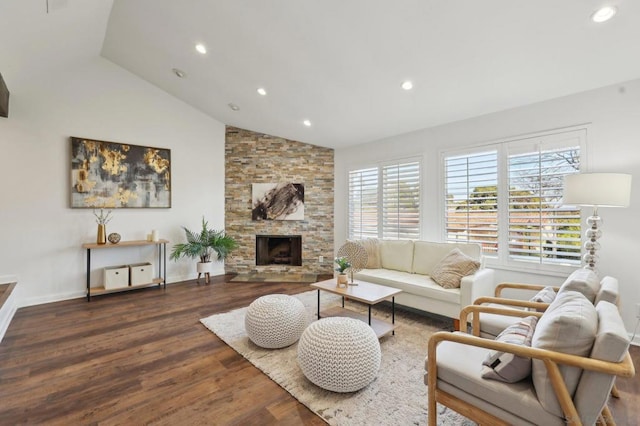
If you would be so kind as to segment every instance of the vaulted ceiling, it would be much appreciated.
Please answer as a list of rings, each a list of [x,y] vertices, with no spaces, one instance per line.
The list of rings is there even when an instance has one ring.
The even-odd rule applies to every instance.
[[[575,93],[640,77],[640,0],[451,0],[274,0],[1,0],[0,5],[0,71],[8,82],[19,84],[44,69],[67,66],[83,58],[99,54],[225,124],[329,147],[347,146]],[[589,16],[604,3],[617,5],[618,13],[612,20],[596,25]],[[414,89],[405,92],[400,85],[405,80],[413,81]],[[206,55],[194,50],[198,42],[207,47]],[[184,71],[184,78],[178,78],[172,69]],[[259,87],[266,89],[266,97],[255,92]]]

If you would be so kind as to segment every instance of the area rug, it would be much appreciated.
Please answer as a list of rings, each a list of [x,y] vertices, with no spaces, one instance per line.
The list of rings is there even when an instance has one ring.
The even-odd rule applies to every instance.
[[[249,273],[247,274],[240,274],[231,279],[232,282],[278,282],[301,283],[312,283],[317,282],[317,274],[297,273]]]
[[[331,425],[425,425],[427,421],[427,388],[423,380],[428,337],[438,330],[450,330],[451,322],[396,310],[396,335],[381,338],[382,361],[379,373],[372,383],[358,392],[342,394],[324,390],[309,382],[299,368],[296,360],[297,344],[282,349],[270,350],[258,347],[249,340],[244,329],[244,318],[247,307],[226,313],[213,315],[201,320],[204,325],[303,404]],[[474,425],[472,421],[445,407],[439,406],[439,425]],[[317,292],[311,291],[296,295],[306,307],[309,321],[314,321],[317,305]],[[322,292],[321,299],[322,309],[339,304],[340,297]],[[390,308],[375,306],[373,316],[381,319],[390,320]],[[347,302],[347,308],[362,311],[366,311],[366,306],[355,302]]]

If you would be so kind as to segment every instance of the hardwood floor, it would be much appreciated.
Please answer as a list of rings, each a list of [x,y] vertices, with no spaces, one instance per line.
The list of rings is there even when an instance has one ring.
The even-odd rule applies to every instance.
[[[168,425],[217,424],[295,424],[318,425],[325,423],[201,325],[200,318],[248,305],[255,298],[268,293],[296,293],[309,290],[308,284],[242,283],[227,282],[228,277],[213,277],[209,286],[188,282],[169,285],[166,291],[153,288],[96,297],[88,304],[84,298],[19,309],[0,345],[0,424],[164,424]],[[637,378],[616,381],[623,398],[609,401],[618,425],[633,425],[640,416],[640,386]],[[636,367],[640,358],[640,348],[634,346],[632,353]]]

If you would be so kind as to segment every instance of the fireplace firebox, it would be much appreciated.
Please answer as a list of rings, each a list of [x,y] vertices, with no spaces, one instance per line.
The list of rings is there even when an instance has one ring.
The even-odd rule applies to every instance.
[[[300,235],[256,235],[256,265],[279,265],[302,266],[302,247]]]

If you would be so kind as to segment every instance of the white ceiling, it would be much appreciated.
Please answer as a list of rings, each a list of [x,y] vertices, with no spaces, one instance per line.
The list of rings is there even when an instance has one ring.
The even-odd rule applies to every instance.
[[[49,0],[50,14],[45,13],[47,0],[0,0],[0,72],[18,80],[25,67],[61,66],[80,57],[99,54],[223,123],[273,135],[335,148],[356,144],[536,102],[633,79],[640,78],[640,1],[636,0],[307,0]],[[594,24],[588,16],[604,3],[618,5],[618,16],[605,24]],[[205,43],[209,52],[203,56],[193,50],[196,42]],[[406,78],[414,81],[414,89],[408,93],[399,87]],[[179,80],[172,72],[172,67],[186,71],[187,77]],[[258,87],[264,87],[269,93],[265,98],[255,92]],[[227,105],[232,102],[241,108],[235,113]],[[302,126],[302,119],[311,119],[312,127]]]

